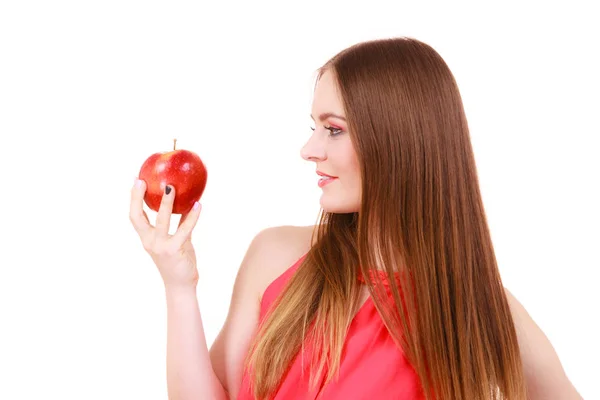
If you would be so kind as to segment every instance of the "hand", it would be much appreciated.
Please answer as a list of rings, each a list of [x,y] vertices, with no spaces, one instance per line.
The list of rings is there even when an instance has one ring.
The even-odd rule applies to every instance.
[[[195,252],[191,240],[191,234],[200,214],[201,206],[198,202],[189,213],[182,215],[177,231],[173,235],[169,235],[169,229],[175,195],[175,190],[171,185],[169,194],[164,194],[156,217],[156,228],[151,225],[143,208],[143,200],[146,189],[146,183],[142,180],[137,180],[131,192],[130,219],[142,242],[144,249],[149,253],[157,267],[167,288],[174,287],[174,288],[195,286],[198,281],[198,275]]]

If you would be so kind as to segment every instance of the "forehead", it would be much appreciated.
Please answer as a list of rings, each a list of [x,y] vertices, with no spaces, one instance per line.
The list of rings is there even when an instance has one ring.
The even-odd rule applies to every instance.
[[[330,71],[326,71],[317,82],[314,93],[312,107],[313,115],[329,112],[340,115],[344,115],[343,104],[336,82],[333,75]]]

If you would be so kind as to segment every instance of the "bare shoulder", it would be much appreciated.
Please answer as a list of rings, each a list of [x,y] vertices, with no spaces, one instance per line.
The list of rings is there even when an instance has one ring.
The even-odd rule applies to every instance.
[[[309,250],[311,245],[312,227],[281,226],[264,229],[253,238],[240,265],[234,284],[229,310],[223,326],[210,349],[211,364],[216,375],[231,399],[236,397],[242,384],[244,360],[248,352],[254,332],[259,323],[260,303],[260,298],[268,285],[304,254]]]
[[[295,226],[287,225],[267,228],[259,232],[254,238],[250,247],[249,252],[254,261],[251,265],[253,278],[260,297],[269,284],[288,269],[292,264],[309,251],[312,244],[312,236],[315,226]]]
[[[550,341],[543,331],[536,323],[524,307],[509,290],[505,288],[506,297],[513,318],[522,360],[528,391],[529,398],[533,400],[550,398],[573,399],[582,399],[566,374],[558,355]]]

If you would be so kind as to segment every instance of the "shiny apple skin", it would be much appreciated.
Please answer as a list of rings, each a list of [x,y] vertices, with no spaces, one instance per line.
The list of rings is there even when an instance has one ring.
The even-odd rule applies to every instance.
[[[194,203],[200,199],[205,189],[207,180],[207,170],[200,157],[196,153],[183,149],[162,153],[156,153],[147,158],[140,169],[139,178],[146,182],[147,187],[144,200],[151,210],[158,211],[167,184],[175,188],[176,192],[172,214],[185,214],[192,208]]]

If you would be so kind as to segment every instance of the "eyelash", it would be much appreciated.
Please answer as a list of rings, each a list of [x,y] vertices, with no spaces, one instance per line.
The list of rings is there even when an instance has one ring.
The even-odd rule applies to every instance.
[[[342,129],[336,127],[328,126],[324,126],[324,128],[330,131],[329,137],[334,137],[342,133],[343,133]],[[310,129],[315,132],[315,128],[311,127]]]

